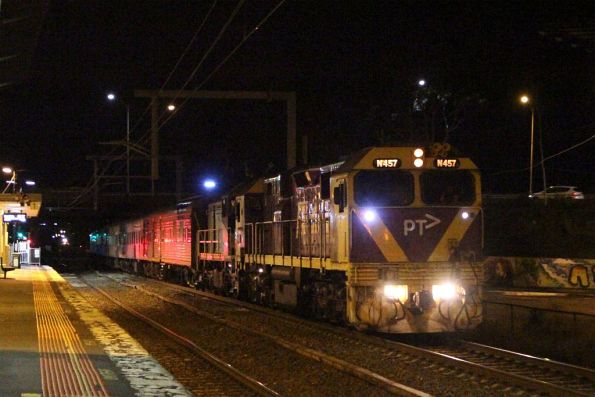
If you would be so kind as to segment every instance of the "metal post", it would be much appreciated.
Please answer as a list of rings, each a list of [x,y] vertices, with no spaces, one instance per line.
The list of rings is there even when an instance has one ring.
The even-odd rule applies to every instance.
[[[305,134],[303,134],[302,137],[302,163],[303,165],[307,165],[308,163],[308,136]]]
[[[155,181],[155,180],[159,179],[159,172],[158,161],[159,151],[158,132],[159,128],[158,101],[157,96],[153,96],[151,99],[151,165],[151,180]]]
[[[548,201],[547,186],[545,166],[545,161],[543,147],[543,130],[542,128],[543,124],[541,121],[541,114],[539,114],[539,134],[540,143],[539,141],[540,147],[541,166],[542,172],[543,187],[544,195],[544,204],[547,205]]]
[[[175,161],[176,163],[176,200],[179,201],[181,200],[182,192],[182,171],[183,173],[182,161],[180,157],[176,157]]]
[[[535,117],[534,116],[535,112],[533,106],[531,109],[531,127],[530,150],[530,156],[529,179],[529,195],[532,195],[533,191],[533,164],[534,142],[534,121]]]
[[[296,165],[296,97],[295,92],[292,92],[287,95],[287,164],[287,168],[290,169],[294,168]]]
[[[126,177],[126,193],[130,196],[130,109],[128,104],[126,104],[126,166],[127,170]]]
[[[93,182],[94,190],[94,194],[93,205],[94,211],[98,211],[98,198],[99,190],[98,169],[98,165],[97,160],[94,160],[94,179],[93,177],[94,183]]]

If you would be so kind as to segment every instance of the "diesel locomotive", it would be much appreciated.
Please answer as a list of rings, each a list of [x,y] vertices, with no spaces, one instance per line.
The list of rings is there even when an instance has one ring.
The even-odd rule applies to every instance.
[[[286,308],[312,317],[385,333],[412,333],[449,332],[474,328],[481,322],[482,310],[480,298],[483,273],[481,263],[483,236],[480,172],[470,158],[455,155],[448,145],[436,144],[429,147],[372,147],[357,152],[338,162],[321,166],[300,168],[250,181],[212,202],[189,200],[173,208],[133,220],[114,224],[91,235],[91,250],[109,259],[117,268],[153,277],[174,279],[183,283],[261,304]]]

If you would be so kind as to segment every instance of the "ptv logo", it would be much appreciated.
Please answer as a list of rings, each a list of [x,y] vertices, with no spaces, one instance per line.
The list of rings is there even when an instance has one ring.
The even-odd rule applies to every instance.
[[[441,220],[431,215],[426,213],[425,218],[419,219],[405,219],[403,222],[403,230],[404,236],[408,236],[409,232],[415,232],[417,229],[419,236],[423,236],[425,230],[429,229],[441,223]]]

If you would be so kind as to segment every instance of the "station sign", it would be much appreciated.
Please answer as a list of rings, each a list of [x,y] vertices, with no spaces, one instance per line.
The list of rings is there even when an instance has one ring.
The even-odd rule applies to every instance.
[[[434,166],[437,168],[455,168],[455,169],[460,167],[460,161],[459,159],[451,158],[438,158],[434,159]]]
[[[376,168],[399,168],[401,165],[401,160],[398,158],[381,158],[379,159],[375,159],[373,162],[373,167]]]
[[[6,213],[4,214],[3,215],[3,221],[4,223],[17,222],[27,222],[27,218],[26,214],[22,213]]]

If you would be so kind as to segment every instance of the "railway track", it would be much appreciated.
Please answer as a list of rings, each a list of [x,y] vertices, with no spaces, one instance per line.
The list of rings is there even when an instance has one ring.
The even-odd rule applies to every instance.
[[[585,396],[595,396],[595,370],[554,361],[466,341],[459,341],[456,346],[452,346],[428,349],[448,358],[453,357],[466,362],[471,370],[496,376],[522,387],[532,388],[553,395],[566,396],[570,395]]]
[[[283,347],[291,349],[314,360],[327,362],[339,369],[376,384],[380,381],[402,379],[403,372],[398,366],[413,365],[424,375],[428,372],[446,375],[447,381],[466,380],[464,390],[458,391],[453,387],[447,386],[437,391],[431,387],[423,390],[436,395],[462,392],[468,395],[486,395],[533,394],[586,396],[594,394],[593,370],[575,367],[470,343],[462,343],[457,347],[423,348],[348,331],[340,328],[305,320],[283,313],[168,283],[168,288],[155,287],[163,284],[153,280],[130,278],[125,274],[118,282],[174,304],[179,304],[199,315],[222,316],[224,306],[240,320],[236,326],[241,326],[242,317],[251,317],[249,322],[254,329],[259,329],[260,335],[270,338]],[[355,357],[345,351],[338,353],[337,343],[348,347],[352,350],[364,349],[376,362]],[[206,299],[217,303],[210,314],[192,307],[197,301]],[[265,326],[254,327],[255,321],[248,313],[258,313]],[[299,329],[311,336],[324,341],[322,344],[299,335]],[[357,376],[352,370],[354,365],[349,363],[357,363]],[[421,384],[427,384],[426,377],[422,375]],[[421,383],[419,378],[412,386]],[[387,391],[391,387],[383,386]],[[293,328],[293,332],[287,330]]]
[[[176,359],[171,357],[172,349],[167,347],[173,342],[187,350],[190,354],[177,354],[179,360],[186,362],[186,367],[192,367],[194,373],[198,367],[200,371],[200,379],[196,382],[190,382],[191,390],[196,396],[251,396],[276,397],[280,396],[277,392],[235,368],[230,364],[203,349],[187,338],[168,327],[136,310],[132,307],[111,296],[108,292],[101,288],[84,281],[88,286],[118,307],[142,323],[151,327],[159,333],[152,332],[150,336],[152,345],[160,346],[162,350],[168,350],[164,354],[169,356],[169,360]],[[197,363],[197,357],[204,362]],[[187,376],[186,383],[191,379]],[[179,348],[174,350],[179,353]]]
[[[351,364],[302,346],[293,346],[289,341],[281,341],[271,344],[269,339],[266,335],[226,323],[221,317],[198,312],[180,302],[176,303],[165,297],[145,291],[151,297],[139,298],[142,300],[159,299],[169,306],[168,312],[174,311],[171,306],[175,305],[191,311],[198,316],[188,316],[187,312],[182,317],[191,320],[200,317],[207,319],[202,323],[208,323],[217,328],[221,339],[227,338],[250,345],[249,337],[236,335],[229,329],[234,329],[244,333],[251,334],[269,349],[276,350],[280,356],[289,359],[297,369],[296,360],[286,353],[280,352],[279,346],[294,353],[312,370],[312,360],[327,368],[324,372],[328,375],[317,381],[327,383],[326,387],[335,384],[331,389],[341,392],[341,387],[346,390],[341,395],[360,395],[383,396],[392,395],[425,397],[429,395],[396,382],[384,379],[379,375]],[[154,327],[169,335],[181,333],[161,324],[162,320],[155,320],[133,308],[119,298],[115,299],[110,295],[114,294],[113,287],[111,293],[99,287],[98,291],[105,298]],[[282,395],[334,395],[334,393],[314,392],[293,391],[287,392],[278,392]],[[248,360],[251,355],[246,353],[246,349],[228,346],[226,349],[235,355],[243,356]],[[262,352],[262,358],[256,359],[269,365],[277,360],[263,357],[270,353]],[[297,376],[298,381],[306,384],[313,383],[310,378]],[[185,345],[194,344],[193,349],[199,347],[185,336],[181,342]],[[138,285],[136,289],[126,288],[134,293],[141,289]],[[358,383],[368,386],[354,388],[353,385]],[[85,277],[86,284],[96,284]],[[267,372],[276,372],[275,367],[271,367]],[[329,377],[338,377],[340,380],[330,380]],[[197,326],[192,326],[188,328],[195,331]],[[157,306],[153,303],[149,306],[153,308]],[[352,378],[346,383],[344,378]],[[279,367],[283,367],[283,363],[278,363]],[[154,310],[161,312],[164,308]],[[335,371],[338,367],[342,371]],[[161,313],[156,316],[165,316]],[[275,383],[269,380],[268,384]],[[260,395],[272,395],[266,394],[258,393]],[[230,362],[225,366],[231,366]],[[317,374],[322,374],[319,370]],[[254,356],[261,353],[257,352]]]

